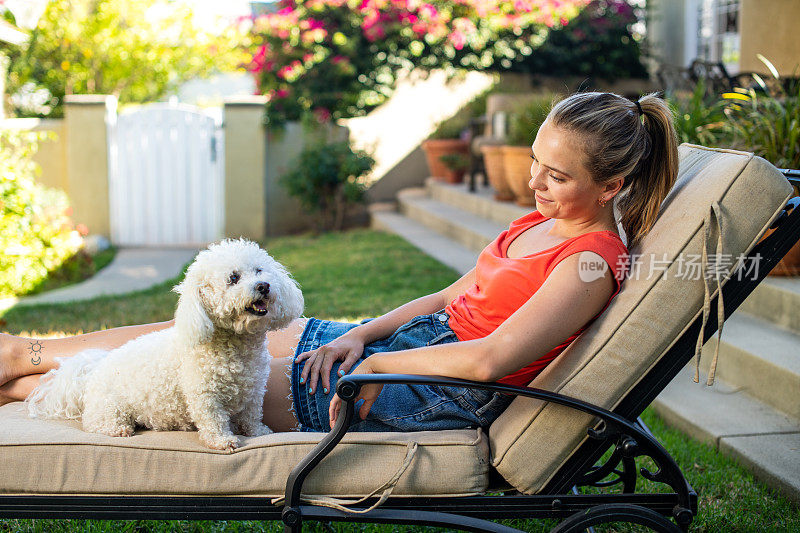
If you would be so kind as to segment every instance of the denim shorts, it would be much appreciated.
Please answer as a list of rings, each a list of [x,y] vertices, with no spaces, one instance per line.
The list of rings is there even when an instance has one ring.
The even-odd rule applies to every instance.
[[[512,396],[488,391],[458,387],[443,387],[432,385],[386,384],[364,420],[359,419],[358,409],[363,401],[356,402],[356,410],[349,431],[416,431],[486,427],[496,419],[512,400]],[[399,328],[390,336],[367,345],[361,358],[354,368],[367,357],[376,353],[397,351],[438,344],[457,342],[457,337],[448,324],[449,316],[443,311],[434,314],[417,316]],[[340,361],[333,363],[328,394],[324,392],[320,381],[313,395],[308,393],[307,384],[300,384],[299,380],[305,361],[293,361],[291,376],[293,405],[302,431],[330,431],[329,418],[329,404],[335,392]],[[335,322],[311,318],[307,322],[294,356],[316,349],[342,335],[359,324]]]

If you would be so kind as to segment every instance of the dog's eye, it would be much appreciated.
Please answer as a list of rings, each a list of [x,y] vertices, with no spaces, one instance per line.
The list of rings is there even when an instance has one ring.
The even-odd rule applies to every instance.
[[[229,285],[233,285],[237,283],[240,279],[240,274],[237,272],[232,272],[228,279],[228,283]]]
[[[256,274],[260,274],[262,271],[262,269],[258,268],[256,268],[255,271]]]

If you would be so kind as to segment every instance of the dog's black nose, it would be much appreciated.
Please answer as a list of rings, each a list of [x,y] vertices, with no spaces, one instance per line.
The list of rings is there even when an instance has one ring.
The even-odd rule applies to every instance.
[[[262,295],[266,296],[269,292],[269,283],[263,282],[258,282],[255,287],[256,291]]]

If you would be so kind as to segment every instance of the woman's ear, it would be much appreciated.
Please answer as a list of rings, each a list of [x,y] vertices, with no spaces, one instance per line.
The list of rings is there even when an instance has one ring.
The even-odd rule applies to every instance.
[[[623,176],[617,176],[608,181],[604,182],[603,187],[603,194],[609,199],[611,199],[618,194],[624,185],[625,177]]]
[[[188,272],[187,277],[172,290],[180,294],[175,316],[175,326],[181,337],[192,346],[210,341],[213,331],[213,324],[205,310],[200,293],[201,289],[196,283],[190,282]]]

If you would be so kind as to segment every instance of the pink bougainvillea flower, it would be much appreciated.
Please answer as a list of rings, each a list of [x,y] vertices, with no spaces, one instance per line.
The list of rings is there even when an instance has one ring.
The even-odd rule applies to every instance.
[[[448,35],[448,40],[453,44],[454,48],[461,51],[466,43],[466,38],[463,32],[457,30]]]
[[[325,123],[331,120],[331,112],[326,108],[322,107],[318,107],[313,110],[314,116],[319,123]]]
[[[431,4],[426,3],[422,5],[419,9],[419,14],[424,17],[430,20],[436,19],[439,13],[436,7]]]
[[[277,72],[277,76],[280,78],[285,79],[291,75],[293,70],[291,66],[288,65],[283,67]]]

